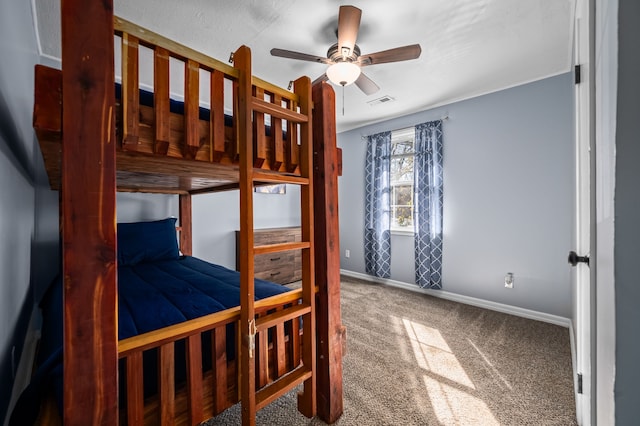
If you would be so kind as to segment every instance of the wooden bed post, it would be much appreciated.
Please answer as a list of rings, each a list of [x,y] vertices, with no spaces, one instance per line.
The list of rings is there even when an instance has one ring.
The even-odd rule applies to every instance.
[[[324,421],[331,424],[338,420],[343,411],[342,366],[342,351],[344,328],[341,321],[340,300],[340,262],[337,177],[339,173],[338,166],[339,162],[336,141],[335,110],[335,94],[329,83],[314,84],[313,91],[314,112],[313,117],[314,175],[314,204],[315,208],[316,258],[315,281],[319,288],[317,312],[317,334],[318,346],[317,369],[317,385],[318,415]]]
[[[192,256],[192,198],[191,194],[181,194],[179,197],[179,215],[181,232],[180,230],[180,249],[183,255]]]
[[[237,105],[238,148],[240,153],[240,180],[239,184],[240,196],[240,302],[241,310],[239,327],[240,349],[240,384],[242,424],[246,426],[255,425],[256,402],[255,383],[255,359],[254,355],[255,339],[254,280],[254,245],[253,204],[253,155],[251,115],[252,90],[251,51],[247,46],[241,46],[234,54],[234,65],[239,70]]]
[[[311,377],[304,381],[303,392],[298,395],[298,410],[307,417],[314,417],[317,413],[317,401],[316,354],[317,346],[315,334],[317,321],[316,316],[315,277],[315,258],[314,205],[313,134],[313,125],[311,117],[313,109],[311,80],[307,77],[302,77],[294,81],[295,93],[299,95],[300,100],[299,104],[300,112],[310,118],[308,123],[299,126],[299,133],[300,145],[298,149],[300,170],[303,177],[308,178],[309,184],[300,188],[302,240],[310,242],[310,247],[302,252],[302,302],[310,306],[310,313],[302,316],[303,332],[302,337],[303,341],[302,362],[311,369]],[[289,126],[290,130],[297,126]]]
[[[62,180],[61,184],[64,292],[64,408],[63,416],[65,425],[116,425],[118,421],[118,388],[116,292],[116,197],[115,170],[115,117],[113,43],[113,0],[93,1],[61,0],[63,117]]]

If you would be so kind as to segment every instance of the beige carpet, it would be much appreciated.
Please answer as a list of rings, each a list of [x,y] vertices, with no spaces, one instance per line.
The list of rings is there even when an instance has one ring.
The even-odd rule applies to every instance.
[[[569,336],[566,328],[473,307],[395,288],[342,278],[342,308],[343,322],[347,328],[347,353],[344,358],[344,413],[336,425],[576,425]],[[295,392],[291,392],[260,411],[257,417],[258,425],[324,425],[319,419],[308,419],[297,413]],[[240,410],[237,404],[210,421],[206,425],[240,425]]]

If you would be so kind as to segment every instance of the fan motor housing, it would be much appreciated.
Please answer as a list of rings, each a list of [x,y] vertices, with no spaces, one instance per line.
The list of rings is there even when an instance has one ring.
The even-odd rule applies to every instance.
[[[345,57],[339,50],[338,43],[334,43],[328,50],[327,53],[327,57],[333,62],[356,62],[360,54],[360,47],[356,44],[353,49],[350,55]]]

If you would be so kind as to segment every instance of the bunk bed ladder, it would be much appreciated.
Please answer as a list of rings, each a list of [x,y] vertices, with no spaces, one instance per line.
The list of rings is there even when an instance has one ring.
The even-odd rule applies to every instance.
[[[315,305],[312,176],[311,83],[307,76],[295,81],[295,93],[298,103],[290,102],[288,109],[266,101],[260,90],[254,90],[252,84],[251,53],[248,47],[242,46],[234,54],[234,67],[238,70],[236,118],[240,158],[240,253],[241,311],[239,329],[240,377],[239,384],[242,407],[242,425],[255,425],[255,412],[302,383],[304,391],[298,395],[298,410],[308,418],[316,415]],[[255,185],[270,184],[300,184],[302,241],[254,247],[253,195]],[[302,253],[302,292],[301,302],[284,309],[256,318],[254,306],[254,255],[279,252],[300,249]],[[289,162],[289,167],[296,164],[299,150],[299,175],[278,174],[261,168],[260,148],[254,150],[252,119],[260,121],[264,119],[263,114],[269,114],[275,120],[287,120],[289,146],[284,148],[290,155],[284,160]],[[263,387],[260,375],[265,372],[266,351],[269,329],[276,328],[278,336],[286,321],[289,325],[289,339],[298,339],[298,327],[302,323],[302,341],[299,358],[294,357],[295,368]]]

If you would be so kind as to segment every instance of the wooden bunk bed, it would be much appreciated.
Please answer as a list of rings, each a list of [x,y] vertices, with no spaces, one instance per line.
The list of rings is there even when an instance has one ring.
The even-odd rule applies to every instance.
[[[337,182],[341,160],[335,137],[335,103],[333,90],[325,82],[313,87],[306,76],[295,81],[293,93],[252,77],[250,48],[242,46],[234,54],[232,67],[113,16],[111,2],[62,1],[62,71],[36,67],[34,123],[52,188],[60,190],[61,232],[63,244],[64,324],[64,406],[61,415],[64,424],[198,424],[241,400],[243,424],[255,424],[255,412],[298,385],[304,386],[298,400],[299,410],[308,417],[319,415],[325,422],[334,423],[342,413],[342,350],[345,332],[340,320]],[[180,206],[180,248],[185,255],[191,255],[191,201],[192,195],[230,189],[240,190],[240,306],[123,340],[117,341],[116,191],[128,191],[179,194]],[[253,187],[273,183],[300,185],[302,242],[253,247]],[[304,263],[301,289],[254,301],[253,255],[300,249]],[[169,57],[182,61],[185,67],[184,114],[172,112],[169,97]],[[138,80],[139,47],[152,49],[154,60],[153,105],[143,105]],[[158,393],[147,399],[143,391],[143,352],[153,349],[158,351]],[[173,383],[175,342],[183,341],[186,348],[186,383]],[[122,80],[119,99],[114,96],[113,48],[115,32],[122,44]],[[198,97],[200,69],[210,76],[211,102],[203,120]],[[201,333],[211,334],[212,369],[202,373]],[[227,358],[227,324],[233,323],[237,332],[237,356]],[[227,79],[233,88],[233,116],[225,118],[223,90]],[[118,377],[118,360],[126,364],[126,377]],[[125,395],[118,395],[118,380],[125,384]]]

